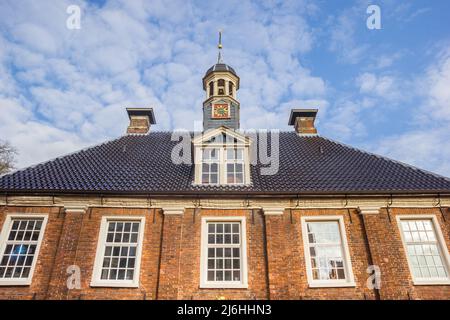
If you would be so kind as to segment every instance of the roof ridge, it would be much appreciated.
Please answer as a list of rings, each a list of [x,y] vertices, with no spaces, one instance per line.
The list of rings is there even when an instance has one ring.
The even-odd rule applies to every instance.
[[[318,137],[322,138],[331,142],[338,144],[347,148],[355,150],[384,160],[399,164],[407,168],[422,172],[422,173],[434,176],[434,177],[445,180],[446,182],[450,182],[450,178],[441,175],[421,168],[414,166],[398,160],[392,159],[386,156],[384,156],[374,153],[358,148],[352,146],[338,141],[327,137],[321,136],[318,135]]]
[[[57,157],[47,160],[19,169],[0,175],[0,178],[2,178],[30,169],[35,168],[41,165],[44,165],[51,162],[55,161],[59,159],[67,157],[78,153],[89,150],[100,146],[120,139],[127,136],[123,135],[118,137],[111,139],[92,145],[86,147]]]

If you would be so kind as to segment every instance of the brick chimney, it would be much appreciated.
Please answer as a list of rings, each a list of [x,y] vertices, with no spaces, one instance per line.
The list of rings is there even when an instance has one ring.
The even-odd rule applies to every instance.
[[[301,135],[317,135],[317,130],[314,123],[317,115],[318,109],[292,109],[289,120],[289,125],[294,126],[296,132]]]
[[[149,132],[151,124],[156,124],[154,114],[152,108],[126,108],[130,121],[130,123],[127,129],[127,134],[146,134]]]

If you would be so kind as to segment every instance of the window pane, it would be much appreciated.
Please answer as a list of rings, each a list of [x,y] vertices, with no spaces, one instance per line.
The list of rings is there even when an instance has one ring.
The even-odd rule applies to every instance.
[[[420,279],[439,279],[448,277],[447,272],[443,266],[441,253],[440,255],[439,245],[436,239],[434,228],[432,222],[429,218],[428,220],[401,220],[401,227],[406,243],[406,250],[409,261],[412,267],[412,272],[414,277]]]
[[[110,221],[108,223],[107,230],[113,231],[108,233],[107,238],[107,242],[110,234],[113,234],[114,242],[107,246],[105,246],[102,265],[102,270],[100,278],[103,280],[133,280],[135,264],[135,261],[140,223],[136,222]]]
[[[337,280],[346,279],[343,256],[343,249],[340,236],[339,223],[338,221],[319,221],[317,222],[307,222],[308,240],[310,246],[309,249],[310,259],[309,263],[312,271],[313,280]]]
[[[234,150],[235,149],[227,149],[227,160],[233,160],[235,159]]]
[[[207,273],[207,281],[240,281],[240,249],[239,244],[240,242],[239,223],[208,222],[207,231],[208,229],[208,237],[207,246],[208,244]],[[208,240],[213,239],[214,242]]]
[[[6,242],[5,249],[0,259],[0,278],[9,278],[24,279],[28,278],[31,268],[30,268],[34,260],[40,232],[43,220],[42,218],[25,219],[19,218],[12,218],[11,225]],[[16,241],[13,243],[9,242],[11,241]]]

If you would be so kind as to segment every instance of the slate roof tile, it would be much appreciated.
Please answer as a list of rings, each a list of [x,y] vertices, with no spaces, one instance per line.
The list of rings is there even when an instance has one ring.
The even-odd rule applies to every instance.
[[[0,192],[89,193],[145,194],[184,193],[268,193],[305,193],[323,194],[328,193],[417,193],[450,192],[450,179],[382,157],[361,151],[320,136],[300,137],[294,132],[280,132],[280,160],[278,173],[274,175],[262,175],[260,171],[264,164],[251,165],[251,184],[246,186],[203,186],[193,185],[194,173],[193,165],[171,163],[171,151],[177,142],[171,140],[171,132],[153,132],[147,135],[128,135],[96,146],[0,177]]]

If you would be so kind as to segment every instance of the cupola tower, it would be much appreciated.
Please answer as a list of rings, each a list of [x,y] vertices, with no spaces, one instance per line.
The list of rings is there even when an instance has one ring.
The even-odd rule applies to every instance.
[[[233,68],[223,62],[222,53],[222,35],[219,31],[218,56],[217,63],[208,69],[203,78],[203,88],[206,94],[206,98],[203,104],[203,126],[204,130],[213,129],[222,126],[226,126],[232,129],[239,129],[239,125],[240,121],[239,114],[240,105],[236,96],[239,89],[239,83],[240,79]]]

